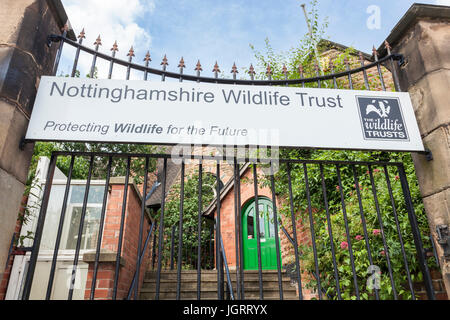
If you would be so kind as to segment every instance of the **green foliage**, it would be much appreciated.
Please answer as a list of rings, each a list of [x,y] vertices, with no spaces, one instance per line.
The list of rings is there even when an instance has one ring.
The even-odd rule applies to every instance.
[[[198,170],[186,178],[184,185],[183,218],[183,224],[182,243],[183,247],[182,254],[182,262],[183,268],[192,268],[193,263],[197,261],[198,233],[199,202],[198,198],[199,178]],[[175,257],[177,257],[179,236],[178,229],[180,218],[180,207],[181,183],[177,183],[171,187],[166,204],[164,216],[165,232],[164,238],[171,242],[172,227],[176,226],[175,239]],[[214,199],[215,196],[216,178],[213,174],[203,173],[202,178],[202,213]],[[202,248],[209,248],[210,230],[214,223],[202,217],[201,230],[201,238]],[[163,252],[163,258],[166,263],[169,263],[171,250],[170,243],[166,243]]]
[[[330,222],[328,221],[324,201],[320,165],[307,165],[309,191],[317,250],[317,256],[314,256],[312,243],[300,245],[301,269],[312,277],[307,285],[316,288],[318,282],[311,275],[316,272],[316,257],[322,286],[332,298],[337,298],[333,259],[331,246],[335,248],[342,299],[356,299],[351,260],[348,244],[352,246],[356,275],[362,299],[374,299],[374,292],[367,288],[369,260],[361,216],[362,211],[366,221],[367,232],[373,263],[380,268],[381,274],[380,298],[389,299],[393,297],[387,261],[388,253],[393,274],[393,278],[399,297],[403,299],[411,298],[394,212],[383,168],[374,167],[374,184],[378,202],[378,212],[374,199],[374,194],[367,166],[356,166],[356,173],[359,178],[361,207],[351,166],[340,166],[341,182],[344,201],[342,201],[336,166],[332,165],[323,165],[323,172],[329,207]],[[285,79],[282,69],[285,64],[289,69],[288,79],[299,79],[298,66],[303,65],[305,78],[317,76],[315,48],[322,52],[326,49],[326,41],[321,41],[324,37],[328,23],[326,18],[321,23],[317,10],[317,0],[313,0],[310,4],[309,21],[313,29],[312,37],[308,32],[295,48],[286,53],[276,53],[271,46],[268,38],[263,54],[251,45],[261,71],[257,74],[260,79],[266,78],[265,71],[269,63],[274,73],[272,78],[278,80]],[[421,235],[429,235],[429,229],[411,156],[407,153],[369,152],[332,150],[294,149],[280,149],[280,159],[301,159],[324,160],[401,162],[404,166]],[[388,171],[400,230],[411,276],[414,283],[422,280],[402,187],[395,166],[389,166]],[[301,220],[303,226],[310,230],[308,198],[303,165],[292,165],[291,172],[294,212],[297,220]],[[288,177],[286,164],[282,164],[275,178],[277,197],[282,199],[280,209],[280,223],[289,230],[291,217],[289,201]],[[333,59],[335,73],[345,71],[347,67],[343,60],[348,59],[352,68],[360,66],[355,59],[355,50],[350,47]],[[381,87],[377,75],[368,73],[369,84],[372,89]],[[353,83],[355,89],[365,89],[364,80],[361,73],[359,80]],[[348,79],[337,79],[337,88],[348,88]],[[381,226],[379,222],[380,217],[383,224],[385,244],[379,232]],[[270,186],[270,180],[267,178],[259,180],[263,186]],[[333,80],[322,83],[322,87],[334,87]],[[331,225],[333,241],[331,245],[327,223]],[[431,247],[428,237],[423,237],[425,247]],[[306,87],[317,87],[317,83],[308,83]],[[295,257],[287,257],[284,261],[293,262]],[[348,234],[346,229],[345,218],[348,224]],[[344,217],[343,202],[346,208]]]

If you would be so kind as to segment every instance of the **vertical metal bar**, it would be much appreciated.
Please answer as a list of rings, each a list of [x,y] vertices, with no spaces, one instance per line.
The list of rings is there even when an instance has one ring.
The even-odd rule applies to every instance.
[[[76,245],[75,254],[72,271],[71,279],[68,297],[68,300],[72,300],[75,281],[76,280],[77,268],[78,264],[83,232],[84,223],[87,210],[87,207],[90,189],[90,184],[92,176],[93,167],[94,161],[94,156],[92,155],[90,160],[88,177],[86,184],[84,197],[78,232],[78,236]]]
[[[373,47],[373,53],[375,60],[377,63],[377,68],[379,76],[380,81],[382,88],[383,91],[386,91],[386,88],[382,72],[381,65],[379,62],[378,55],[378,53],[375,47]]]
[[[320,74],[319,69],[320,69],[318,64],[316,63],[314,67],[315,67],[316,73],[316,77],[318,77],[319,78],[317,82],[318,82],[318,88],[319,88],[323,87],[321,85]]]
[[[254,191],[255,201],[255,212],[256,224],[257,242],[258,264],[258,272],[259,286],[259,290],[260,300],[264,299],[263,287],[262,268],[261,245],[261,240],[260,235],[261,233],[260,226],[259,208],[258,189],[257,165],[255,162],[253,165]]]
[[[165,74],[168,64],[168,60],[166,56],[167,55],[165,55],[161,64],[162,66],[164,74],[163,72],[162,76],[161,81],[164,82],[166,77],[166,74]]]
[[[122,206],[122,210],[120,227],[118,243],[118,247],[116,255],[115,270],[115,276],[114,280],[113,295],[111,299],[116,300],[117,295],[117,291],[120,269],[121,257],[124,228],[126,212],[126,208],[128,193],[129,180],[131,163],[131,159],[129,156],[127,159],[126,175],[125,179],[124,192]]]
[[[366,90],[370,90],[370,88],[367,73],[365,68],[365,60],[363,55],[362,52],[359,52],[359,57],[361,65],[364,68],[362,72],[363,72],[365,86]]]
[[[175,239],[176,225],[174,225],[172,226],[171,239],[171,247],[170,264],[170,270],[174,270],[174,253]]]
[[[155,230],[153,239],[152,250],[152,269],[156,268],[155,267],[156,249],[156,241],[157,237],[156,232],[157,234],[157,227],[158,223],[159,222],[155,221]],[[156,215],[156,212],[155,213]]]
[[[238,221],[239,229],[241,230],[238,235],[239,237],[239,253],[241,258],[239,262],[240,263],[239,267],[240,275],[240,290],[241,288],[240,296],[240,300],[244,300],[245,296],[244,283],[245,285],[244,276],[244,262],[243,243],[242,220],[241,196],[240,173],[240,169],[238,164],[238,173],[237,186],[234,187],[237,188],[237,193],[238,215]]]
[[[354,165],[352,166],[355,185],[355,189],[356,189],[361,218],[366,246],[367,251],[368,255],[368,259],[371,267],[372,266],[374,265],[372,255],[369,239],[368,235],[366,219],[365,216],[364,211],[360,189],[360,185],[358,175],[356,169]],[[380,300],[379,293],[379,289],[375,287],[375,294],[376,300]]]
[[[155,230],[156,226],[155,227],[155,222],[153,222],[149,231],[148,232],[144,246],[144,247],[141,252],[137,264],[138,262],[139,267],[139,269],[142,263],[142,259],[144,256],[150,239],[152,234],[153,234],[153,230]],[[134,288],[136,281],[136,273],[135,273],[130,287],[128,292],[127,299],[128,300],[130,300],[131,299],[132,291]]]
[[[344,196],[342,183],[340,170],[340,166],[336,165],[338,181],[339,183],[339,188],[341,199],[344,220],[349,251],[352,270],[353,274],[353,278],[355,287],[355,292],[357,300],[360,300],[360,298],[358,282],[355,265],[354,262],[354,258],[350,234],[346,209],[345,200]]]
[[[131,65],[133,57],[135,56],[133,46],[130,49],[128,54],[127,55],[129,58],[127,67],[126,80],[129,80],[131,71]]]
[[[335,279],[336,283],[336,292],[339,300],[341,300],[342,299],[341,295],[338,270],[336,259],[336,256],[332,229],[331,218],[329,210],[328,198],[327,194],[325,181],[324,174],[324,169],[322,164],[320,164],[320,172],[321,176],[322,188],[324,200],[325,209],[327,218],[328,234],[329,234],[332,257],[334,272]]]
[[[71,77],[75,77],[77,71],[77,67],[81,49],[81,46],[83,42],[83,39],[85,39],[85,34],[84,29],[83,29],[78,37],[79,39],[77,48],[73,65],[72,70]]]
[[[314,217],[313,219],[311,200],[310,193],[310,189],[308,176],[307,167],[306,163],[303,163],[303,166],[305,182],[306,191],[308,206],[308,210],[310,223],[310,227],[312,243],[314,257],[315,267],[317,282],[319,299],[322,300],[322,290],[320,276],[319,266],[317,252],[315,232],[314,223]]]
[[[55,245],[52,261],[47,289],[46,296],[46,300],[50,300],[52,290],[57,261],[57,258],[59,250],[66,212],[69,193],[71,184],[73,169],[75,158],[76,157],[72,155],[66,185],[61,212]]]
[[[97,245],[94,266],[93,277],[91,287],[90,300],[94,300],[95,296],[96,282],[98,271],[100,255],[101,246],[103,230],[104,223],[106,211],[107,203],[111,173],[112,162],[112,158],[110,155],[107,168],[107,175],[105,185],[104,195],[103,199],[101,216],[100,219],[99,232],[97,241]]]
[[[112,58],[110,62],[109,70],[108,75],[108,79],[110,79],[112,78],[112,74],[114,65],[114,59],[116,55],[117,50],[118,52],[118,46],[116,41],[113,45],[112,49],[111,47],[112,54]]]
[[[388,167],[386,165],[384,166],[387,188],[388,186],[389,197],[390,195],[391,204],[395,221],[400,244],[404,263],[405,265],[405,269],[412,298],[414,301],[415,299],[415,295],[413,285],[411,278],[410,271],[405,250],[404,245],[403,237],[402,236],[396,208],[394,197],[393,195],[391,183],[388,171]]]
[[[46,178],[46,183],[43,194],[42,199],[40,211],[38,219],[30,258],[24,286],[24,290],[22,296],[22,300],[29,300],[32,285],[35,271],[36,264],[39,252],[40,246],[48,205],[51,190],[53,181],[57,158],[53,153],[50,160],[49,167]]]
[[[89,75],[89,78],[93,78],[95,73],[96,62],[97,58],[97,53],[99,49],[100,44],[101,46],[101,41],[100,34],[93,45],[96,45],[95,51],[96,53],[94,54],[93,55],[93,59]]]
[[[180,61],[178,66],[180,70],[180,77],[179,79],[180,83],[183,82],[183,70],[185,67],[185,65],[183,57],[182,57]]]
[[[149,157],[146,157],[145,162],[144,180],[142,196],[141,209],[141,215],[139,232],[138,241],[138,245],[136,259],[136,275],[137,283],[135,286],[134,297],[135,301],[138,297],[138,293],[140,277],[140,269],[139,258],[141,253],[142,245],[143,234],[144,222],[146,210],[146,198],[148,183],[149,160],[150,161]]]
[[[239,212],[240,210],[240,204],[238,201],[238,193],[237,188],[238,182],[236,181],[240,178],[239,171],[239,165],[236,158],[235,160],[234,165],[234,200],[235,208],[234,206],[235,214],[235,248],[236,254],[235,252],[236,270],[236,293],[239,300],[241,299],[241,294],[240,271],[240,262],[241,258],[240,254],[239,234],[241,233],[239,220],[240,216]]]
[[[299,259],[298,244],[296,226],[296,222],[294,208],[293,195],[292,186],[291,169],[291,165],[289,162],[287,165],[288,184],[290,203],[290,207],[292,227],[293,232],[294,248],[295,258],[296,270],[296,274],[298,283],[299,300],[303,300],[302,284],[301,277],[300,263]]]
[[[181,167],[181,174],[180,197],[180,201],[179,220],[178,233],[179,231],[178,238],[178,248],[177,271],[177,289],[176,300],[180,300],[181,280],[181,271],[183,259],[182,253],[183,245],[183,229],[184,207],[184,203],[185,175],[185,163],[183,160]]]
[[[352,77],[350,71],[350,66],[348,58],[346,57],[344,60],[345,66],[346,64],[346,69],[348,73],[348,77],[349,87],[352,91],[353,89],[353,84]]]
[[[60,39],[60,43],[58,51],[56,56],[55,61],[53,68],[52,74],[55,75],[56,75],[60,60],[64,44],[64,40],[66,38],[68,30],[68,28],[67,23],[62,30],[63,32],[62,37],[63,39]]]
[[[202,222],[203,204],[203,198],[202,200],[203,195],[202,191],[203,179],[203,167],[202,162],[200,159],[199,167],[199,171],[198,194],[198,227],[197,231],[198,235],[197,261],[197,300],[201,300],[201,256],[202,258],[201,251],[201,247],[202,241],[201,237],[202,225],[201,227]]]
[[[388,56],[391,56],[390,60],[392,73],[394,82],[395,90],[398,92],[402,92],[401,87],[399,82],[398,71],[397,67],[394,61],[394,59],[392,55],[391,50],[392,49],[390,45],[386,40],[385,42],[385,47],[387,51]]]
[[[373,173],[372,167],[369,165],[369,173],[375,205],[378,219],[380,227],[383,244],[386,258],[387,262],[389,275],[391,284],[393,291],[394,299],[397,300],[398,298],[397,291],[395,286],[395,282],[393,277],[392,266],[391,266],[389,250],[387,246],[385,236],[383,223],[380,209],[378,199]]]
[[[279,234],[278,217],[276,199],[274,172],[273,162],[271,160],[271,167],[270,171],[271,179],[271,188],[273,208],[273,215],[275,232],[275,236],[277,264],[278,283],[280,300],[283,300],[284,296],[283,291],[282,279],[281,268],[281,256],[280,249]]]
[[[167,158],[164,158],[163,173],[162,189],[161,198],[161,210],[160,219],[159,232],[158,255],[157,277],[156,280],[156,291],[155,300],[159,300],[160,292],[160,287],[161,273],[162,263],[161,259],[163,247],[164,233],[164,219],[165,209],[166,187],[167,163]],[[183,197],[184,192],[182,192]]]
[[[149,62],[152,61],[150,54],[150,53],[148,50],[144,59],[145,63],[145,68],[146,68],[144,72],[144,80],[147,81],[148,81],[148,75],[149,71],[148,73]]]
[[[434,290],[432,284],[432,280],[428,266],[426,260],[425,252],[423,247],[423,243],[421,239],[420,228],[419,230],[417,219],[415,214],[410,192],[409,185],[407,180],[405,171],[403,165],[399,165],[398,169],[406,206],[415,244],[420,267],[422,272],[426,290],[427,294],[429,300],[435,300],[435,295]]]
[[[304,69],[303,65],[300,64],[299,67],[299,69],[300,79],[302,79],[303,81],[304,77]],[[305,83],[306,82],[302,81],[302,87],[305,88]]]
[[[221,235],[221,215],[220,208],[221,210],[220,187],[220,163],[221,162],[217,161],[217,169],[216,184],[217,198],[216,202],[217,206],[216,210],[217,214],[216,233],[216,240],[215,238],[216,246],[216,252],[218,280],[218,299],[223,301],[224,297],[224,279],[222,259],[220,247]],[[217,74],[218,71],[214,72]]]

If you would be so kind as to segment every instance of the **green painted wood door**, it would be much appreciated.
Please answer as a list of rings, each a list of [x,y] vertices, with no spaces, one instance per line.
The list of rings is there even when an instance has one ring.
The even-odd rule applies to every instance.
[[[258,200],[259,204],[260,224],[261,261],[263,270],[277,270],[277,259],[275,237],[275,230],[273,218],[273,211],[272,202],[267,199],[262,198]],[[243,240],[244,270],[258,270],[257,230],[256,226],[255,207],[255,201],[253,201],[243,208],[243,220],[242,224]]]

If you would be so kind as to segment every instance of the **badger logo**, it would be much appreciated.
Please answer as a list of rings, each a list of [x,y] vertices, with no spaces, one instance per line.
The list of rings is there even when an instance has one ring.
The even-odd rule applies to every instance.
[[[369,140],[409,140],[407,129],[403,117],[400,102],[398,98],[388,98],[372,97],[358,96],[357,99],[359,112],[363,131],[364,139]]]
[[[366,111],[366,115],[368,115],[373,112],[379,115],[380,118],[388,118],[390,113],[391,107],[389,106],[389,102],[386,100],[380,101],[372,100],[372,104],[368,104]],[[378,103],[378,106],[374,106]]]

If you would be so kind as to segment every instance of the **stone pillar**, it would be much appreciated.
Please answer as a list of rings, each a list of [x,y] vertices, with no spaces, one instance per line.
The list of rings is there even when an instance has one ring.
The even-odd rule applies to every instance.
[[[41,75],[47,75],[51,74],[57,47],[47,48],[46,39],[49,34],[54,33],[61,34],[60,30],[67,21],[67,17],[64,12],[60,1],[30,0],[0,0],[0,150],[0,278],[1,278],[18,214],[21,200],[27,180],[29,166],[33,150],[33,144],[27,144],[21,150],[19,147],[21,140],[25,135]]]
[[[401,89],[410,93],[424,144],[426,149],[432,151],[433,160],[429,161],[425,154],[412,154],[422,195],[432,234],[436,241],[436,225],[450,225],[450,97],[449,93],[450,83],[450,6],[419,5],[414,4],[394,29],[387,40],[393,47],[393,53],[399,53],[405,56],[405,64],[399,69],[399,74]],[[450,297],[450,259],[445,259],[442,247],[435,241],[447,292]]]

